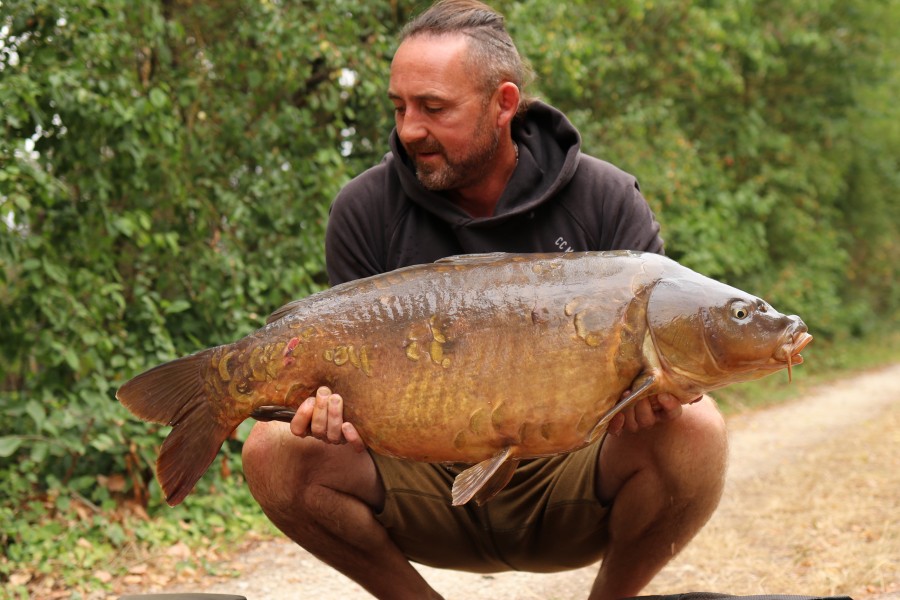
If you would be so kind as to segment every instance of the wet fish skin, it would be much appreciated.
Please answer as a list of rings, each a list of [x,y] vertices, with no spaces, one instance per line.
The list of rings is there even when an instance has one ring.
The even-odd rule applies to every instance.
[[[170,505],[181,502],[208,466],[224,440],[239,423],[268,406],[295,408],[322,384],[342,393],[346,416],[372,451],[417,461],[477,463],[454,491],[454,503],[486,499],[504,486],[518,459],[570,452],[600,437],[625,390],[636,390],[620,408],[646,395],[669,392],[686,402],[700,394],[739,381],[757,378],[802,361],[798,351],[812,339],[799,317],[781,315],[762,300],[698,274],[659,255],[628,252],[535,255],[468,255],[403,269],[345,284],[291,303],[273,314],[266,326],[240,340],[159,366],[124,384],[116,397],[139,417],[174,426],[161,451],[156,470]]]

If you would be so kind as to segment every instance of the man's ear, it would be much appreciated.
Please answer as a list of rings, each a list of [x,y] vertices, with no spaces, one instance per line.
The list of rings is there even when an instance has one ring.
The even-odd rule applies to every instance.
[[[517,113],[520,99],[520,92],[518,86],[511,82],[507,81],[501,84],[498,90],[498,105],[499,109],[497,117],[497,127],[503,127],[508,126]]]

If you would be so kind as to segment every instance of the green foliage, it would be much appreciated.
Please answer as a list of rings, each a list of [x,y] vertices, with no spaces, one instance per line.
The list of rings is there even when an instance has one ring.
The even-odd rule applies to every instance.
[[[0,479],[0,516],[9,526],[1,535],[0,583],[18,568],[45,569],[68,563],[88,573],[109,554],[194,533],[155,525],[161,537],[115,511],[130,502],[171,523],[190,521],[237,531],[248,526],[237,458],[241,436],[229,444],[225,459],[234,475],[208,474],[187,508],[164,509],[151,470],[165,429],[135,421],[114,399],[115,389],[131,376],[162,361],[242,336],[260,325],[273,309],[325,285],[322,240],[329,202],[348,178],[381,160],[392,122],[385,90],[395,33],[423,1],[276,0],[0,0]],[[877,333],[900,315],[900,202],[900,75],[896,63],[900,6],[875,0],[612,0],[608,2],[497,1],[520,47],[536,67],[538,94],[567,112],[582,131],[585,149],[636,174],[664,227],[668,253],[693,268],[763,296],[778,306],[802,315],[819,340]]]
[[[292,3],[246,1],[196,2],[97,0],[4,0],[0,5],[0,247],[0,464],[0,510],[23,518],[21,528],[3,528],[0,582],[16,562],[45,564],[39,550],[54,539],[31,529],[44,506],[64,514],[58,503],[78,500],[103,508],[129,497],[157,512],[161,505],[151,469],[165,429],[138,422],[113,399],[116,388],[131,376],[163,361],[248,334],[281,304],[319,289],[325,284],[322,239],[329,202],[343,183],[383,155],[390,122],[381,84],[386,78],[393,32],[402,14],[388,6],[329,1]],[[123,478],[125,488],[113,496],[97,476]],[[116,538],[110,545],[120,547],[130,540]]]

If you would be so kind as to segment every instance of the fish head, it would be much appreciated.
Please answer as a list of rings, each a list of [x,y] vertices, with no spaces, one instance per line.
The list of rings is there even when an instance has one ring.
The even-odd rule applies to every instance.
[[[788,369],[790,378],[792,366],[804,361],[799,352],[813,339],[800,316],[782,314],[765,301],[735,288],[699,275],[695,278],[664,279],[657,283],[648,301],[647,318],[650,332],[662,369],[675,386],[689,395],[720,388],[733,383],[757,379],[783,369]]]

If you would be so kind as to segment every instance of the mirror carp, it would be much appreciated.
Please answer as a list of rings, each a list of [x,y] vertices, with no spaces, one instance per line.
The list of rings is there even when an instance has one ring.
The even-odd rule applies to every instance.
[[[737,382],[756,379],[803,362],[799,352],[813,339],[800,317],[783,315],[759,298],[699,274],[661,255],[629,251],[535,254],[489,254],[457,256],[345,283],[290,303],[275,312],[264,327],[231,344],[214,347],[161,365],[132,378],[117,391],[117,399],[139,418],[172,426],[158,456],[157,475],[169,505],[182,502],[214,459],[223,442],[247,418],[289,420],[297,406],[324,384],[344,396],[344,415],[373,452],[416,461],[472,464],[453,483],[453,505],[486,501],[505,486],[519,460],[574,451],[600,438],[613,416],[639,399],[667,391],[686,403],[707,392]]]

